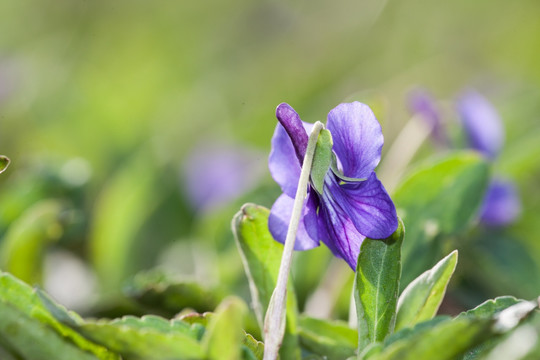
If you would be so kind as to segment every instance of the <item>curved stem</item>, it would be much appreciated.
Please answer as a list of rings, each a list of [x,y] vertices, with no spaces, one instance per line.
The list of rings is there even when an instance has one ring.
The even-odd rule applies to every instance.
[[[320,122],[316,122],[309,137],[308,143],[302,167],[294,202],[292,214],[288,229],[276,285],[269,304],[265,318],[264,327],[264,338],[265,342],[264,355],[264,360],[273,360],[277,359],[279,349],[285,332],[286,312],[287,285],[297,231],[302,215],[302,210],[307,193],[307,188],[317,141],[320,132],[325,126]]]

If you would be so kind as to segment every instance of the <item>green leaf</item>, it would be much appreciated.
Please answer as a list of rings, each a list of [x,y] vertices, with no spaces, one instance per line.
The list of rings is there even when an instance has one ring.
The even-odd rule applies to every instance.
[[[340,360],[348,357],[354,355],[358,342],[358,332],[348,327],[346,323],[339,321],[330,321],[312,318],[305,316],[299,317],[299,331],[300,341],[303,347],[312,353],[323,356],[330,360]]]
[[[256,339],[250,334],[246,333],[244,338],[243,343],[246,349],[244,353],[244,360],[263,360],[264,352],[264,344]]]
[[[4,341],[8,343],[10,348],[14,349],[18,355],[25,359],[54,359],[64,360],[80,359],[82,360],[99,359],[95,356],[77,347],[65,339],[46,324],[21,312],[13,305],[0,302],[0,336]]]
[[[502,294],[509,293],[524,298],[537,296],[540,288],[540,269],[535,252],[524,244],[522,239],[512,236],[507,232],[493,229],[479,232],[479,236],[471,239],[467,254],[460,266],[471,280],[488,293]]]
[[[102,286],[107,290],[112,292],[120,289],[120,284],[130,276],[134,270],[131,263],[132,255],[135,248],[134,244],[145,221],[155,209],[159,200],[159,192],[155,191],[156,171],[149,170],[149,164],[151,160],[147,152],[142,151],[137,154],[116,173],[105,187],[96,200],[93,219],[93,226],[90,239],[90,246],[92,261]]]
[[[247,307],[243,301],[238,298],[232,297],[224,300],[217,309],[215,314],[210,321],[208,327],[202,340],[202,344],[209,360],[239,360],[242,349],[241,345],[245,335],[242,329],[244,315],[247,311]]]
[[[380,353],[381,352],[383,348],[383,344],[379,342],[375,342],[370,344],[366,347],[363,350],[356,358],[354,357],[349,358],[348,360],[357,360],[355,359],[363,360],[367,360],[371,358],[373,356]]]
[[[436,264],[433,268],[425,272],[408,285],[399,298],[397,309],[396,330],[406,327],[410,327],[420,322],[433,318],[436,314],[445,294],[447,286],[456,267],[459,253],[455,250]]]
[[[268,230],[268,224],[269,209],[253,204],[245,204],[239,212],[233,217],[232,227],[235,238],[245,269],[249,281],[253,307],[261,329],[266,310],[276,284],[283,249],[283,245],[274,240]],[[290,280],[288,288],[285,336],[280,351],[281,359],[299,359],[300,355],[299,350],[297,331],[297,307],[295,294]]]
[[[44,200],[34,205],[25,211],[9,228],[1,244],[0,251],[0,267],[26,282],[31,283],[41,283],[42,268],[44,251],[47,244],[59,238],[62,233],[62,227],[59,222],[60,214],[63,208],[59,201],[52,200]]]
[[[427,331],[425,330],[433,328],[442,322],[447,321],[453,319],[449,316],[445,315],[439,315],[427,321],[421,322],[411,327],[404,328],[400,330],[395,332],[386,338],[383,344],[385,348],[398,341],[402,341],[406,339],[410,338],[416,335],[417,333]]]
[[[320,132],[318,137],[311,169],[311,182],[314,187],[321,195],[323,191],[324,179],[330,167],[332,160],[332,150],[333,142],[331,134],[327,129],[322,129]]]
[[[474,308],[458,315],[458,318],[482,318],[480,319],[492,318],[503,310],[520,303],[524,302],[524,300],[519,300],[514,297],[508,296],[504,296],[489,300],[488,300]],[[473,360],[482,358],[484,353],[486,353],[495,347],[500,339],[496,338],[493,338],[478,345],[468,350],[466,354],[463,356],[463,360]]]
[[[191,325],[197,324],[202,326],[205,328],[207,327],[210,320],[214,315],[214,313],[208,312],[206,312],[202,314],[194,312],[191,312],[186,314],[180,315],[178,316],[179,320],[180,320]]]
[[[59,321],[56,317],[60,313],[64,319],[69,318],[71,324],[81,321],[76,314],[66,315],[67,311],[39,292],[34,291],[31,287],[7,273],[0,272],[0,320],[0,326],[4,329],[0,331],[0,337],[9,343],[11,348],[15,351],[30,359],[60,359],[59,355],[55,355],[54,351],[60,352],[65,347],[66,359],[70,359],[69,354],[73,355],[71,359],[88,358],[106,360],[112,360],[119,359],[118,355],[111,352],[107,349],[86,339],[74,330]],[[44,355],[40,357],[32,354],[42,354],[53,353],[50,357]],[[54,312],[49,311],[52,306]],[[72,354],[78,353],[80,357]]]
[[[10,159],[8,157],[1,155],[0,156],[0,174],[4,172],[6,170],[10,163]]]
[[[120,319],[111,320],[93,320],[85,321],[77,326],[77,330],[89,339],[106,347],[130,359],[152,359],[156,360],[175,359],[202,359],[205,355],[203,348],[199,342],[204,330],[199,324],[191,325],[180,320],[169,320],[153,315],[148,315],[141,318],[131,316],[127,316]]]
[[[404,234],[403,223],[400,219],[398,228],[389,238],[382,240],[365,239],[361,246],[356,273],[354,294],[358,318],[359,352],[371,343],[383,341],[385,337],[393,332],[396,316],[396,305],[398,296],[401,267],[401,250]]]
[[[468,228],[473,220],[482,201],[489,178],[489,165],[481,155],[473,152],[457,152],[418,168],[407,178],[395,192],[393,198],[399,214],[407,225],[407,239],[403,247],[403,263],[402,288],[428,268],[432,266],[440,255],[439,241],[435,241],[436,238],[456,234]]]
[[[452,320],[448,319],[441,321],[436,318],[428,323],[433,323],[433,320],[437,320],[435,326],[424,326],[412,331],[409,335],[391,343],[380,353],[369,358],[369,360],[410,360],[425,359],[452,360],[463,353],[468,349],[480,343],[490,336],[489,331],[493,322],[489,319],[471,319],[467,318]],[[409,327],[400,331],[404,331],[411,330]]]
[[[466,359],[475,359],[477,354],[485,349],[484,346],[502,335],[511,331],[525,319],[531,316],[538,307],[538,303],[522,301],[501,311],[497,311],[513,302],[512,298],[506,297],[499,300],[487,302],[469,312],[460,314],[457,318],[453,319],[446,317],[436,317],[431,320],[420,323],[411,328],[405,328],[395,333],[385,341],[383,351],[368,359],[373,360],[380,360],[447,359],[461,359],[464,354]],[[474,357],[468,357],[471,353]]]
[[[523,301],[513,305],[505,309],[498,313],[494,316],[495,322],[493,327],[493,331],[497,333],[503,333],[507,332],[517,326],[522,320],[526,319],[529,315],[538,310],[539,306],[539,302],[537,301]]]
[[[465,312],[463,312],[457,317],[464,317],[487,318],[491,318],[496,314],[509,307],[524,301],[511,296],[503,296],[492,299],[486,301],[474,308]]]
[[[467,354],[462,360],[485,359],[524,360],[536,360],[540,359],[540,328],[530,324],[524,324],[513,331],[506,336],[502,337],[499,341],[493,343],[490,348],[485,348],[479,353],[472,355]]]
[[[198,312],[210,311],[215,309],[222,297],[214,291],[207,290],[199,284],[195,282],[189,282],[173,279],[161,272],[156,270],[139,273],[123,288],[126,295],[144,307],[153,311],[172,315],[176,314],[185,308],[190,308]]]

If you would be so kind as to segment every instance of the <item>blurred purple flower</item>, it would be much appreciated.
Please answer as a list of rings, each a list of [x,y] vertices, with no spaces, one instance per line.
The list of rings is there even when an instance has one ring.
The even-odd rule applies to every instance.
[[[468,141],[470,147],[482,153],[488,158],[492,160],[496,158],[502,148],[504,141],[504,129],[500,118],[497,112],[488,100],[478,93],[471,89],[460,96],[457,102],[457,108],[461,122],[465,131]]]
[[[503,226],[508,225],[515,221],[521,212],[521,205],[518,193],[513,182],[499,178],[493,178],[487,189],[480,212],[480,221],[486,225],[493,226]]]
[[[457,109],[470,147],[480,152],[490,160],[494,161],[502,149],[504,141],[504,129],[499,114],[488,100],[478,93],[472,90],[468,90],[457,99]],[[497,178],[493,178],[487,189],[480,213],[480,222],[488,226],[501,226],[508,225],[515,221],[521,212],[521,203],[514,184],[510,181]]]
[[[383,239],[389,236],[396,230],[398,223],[395,206],[381,183],[373,172],[380,160],[383,138],[381,127],[370,108],[358,102],[337,105],[328,115],[327,128],[333,136],[333,151],[337,159],[340,175],[329,170],[326,175],[322,194],[317,192],[313,186],[309,186],[303,210],[303,219],[300,223],[295,244],[295,250],[307,250],[318,246],[321,239],[334,254],[344,260],[355,270],[361,242],[366,238]],[[269,220],[269,230],[278,242],[284,243],[292,211],[293,203],[308,140],[307,132],[311,130],[312,124],[302,122],[298,114],[286,103],[277,106],[276,115],[279,121],[272,139],[272,150],[269,157],[269,167],[274,180],[281,186],[283,193],[273,205]],[[345,178],[366,179],[362,181],[342,180]]]
[[[185,160],[183,166],[183,178],[188,199],[193,206],[199,211],[206,212],[220,207],[236,199],[254,188],[265,173],[265,169],[261,161],[264,153],[245,147],[235,146],[208,141],[204,141],[194,147]]]
[[[418,114],[430,128],[432,138],[435,144],[444,147],[448,147],[450,143],[439,111],[437,108],[435,101],[427,91],[418,88],[410,92],[408,96],[408,100],[409,110],[414,114]]]

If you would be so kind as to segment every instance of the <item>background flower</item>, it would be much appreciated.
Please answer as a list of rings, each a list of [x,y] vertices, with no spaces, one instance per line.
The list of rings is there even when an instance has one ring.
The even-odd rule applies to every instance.
[[[214,210],[234,200],[253,189],[259,182],[264,174],[263,157],[262,153],[251,148],[205,140],[196,145],[185,159],[182,169],[183,184],[187,198],[195,209],[204,212]]]
[[[518,192],[515,185],[512,181],[503,179],[495,176],[492,180],[487,190],[480,212],[480,221],[484,224],[491,226],[503,226],[508,225],[515,221],[519,216],[521,212],[521,203]]]
[[[497,157],[501,150],[504,142],[504,130],[500,116],[488,100],[477,92],[473,90],[468,90],[461,95],[457,101],[457,110],[470,147],[480,152],[493,161]]]

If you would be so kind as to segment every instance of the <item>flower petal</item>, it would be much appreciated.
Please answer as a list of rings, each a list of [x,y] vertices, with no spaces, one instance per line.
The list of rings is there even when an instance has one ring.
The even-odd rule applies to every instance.
[[[194,147],[185,159],[183,166],[182,178],[187,198],[196,209],[205,212],[214,210],[236,199],[254,188],[265,173],[265,167],[260,161],[262,153],[248,147],[234,146],[229,144],[208,140],[202,141]]]
[[[353,178],[368,178],[380,161],[381,151],[384,141],[381,127],[370,108],[366,105],[358,102],[340,104],[328,113],[327,129],[331,131],[334,144],[333,149],[339,160],[344,175]]]
[[[503,226],[514,222],[521,212],[521,203],[515,186],[511,181],[494,178],[489,186],[480,211],[480,221],[485,224],[491,226]]]
[[[296,193],[297,185],[300,177],[301,165],[297,157],[291,140],[288,134],[282,125],[278,123],[271,141],[272,147],[269,157],[269,166],[270,172],[273,178],[280,186],[283,192],[294,199]],[[311,132],[313,124],[301,122],[306,132]]]
[[[317,222],[316,215],[317,210],[315,194],[309,194],[304,204],[303,215],[299,225],[294,250],[308,250],[319,246],[316,222]],[[272,207],[268,222],[268,226],[271,233],[275,240],[281,243],[285,242],[287,232],[292,213],[294,199],[283,193],[276,201]]]
[[[494,159],[500,151],[504,142],[504,129],[500,118],[497,112],[487,99],[478,93],[473,91],[468,91],[459,98],[457,102],[457,108],[471,148],[479,151],[489,158]]]
[[[358,257],[360,250],[360,246],[365,237],[360,234],[345,211],[336,203],[332,201],[326,201],[321,204],[319,212],[319,221],[318,232],[321,240],[332,252],[336,256],[345,260],[350,267],[355,271]]]
[[[331,201],[337,202],[345,212],[351,219],[357,230],[364,236],[374,239],[383,239],[388,237],[397,229],[398,221],[395,207],[390,197],[381,183],[373,172],[367,180],[362,182],[339,184],[335,177],[329,175],[325,183],[327,187],[323,195],[325,204]]]
[[[431,136],[435,144],[446,147],[450,145],[450,142],[437,105],[431,95],[426,91],[422,89],[416,89],[411,91],[408,97],[409,108],[412,113],[420,115],[421,119],[428,125],[431,130]]]
[[[302,122],[299,116],[293,108],[288,103],[281,103],[276,109],[276,116],[278,120],[285,129],[292,141],[296,155],[300,163],[302,163],[304,158],[308,142],[308,136],[302,125]]]

